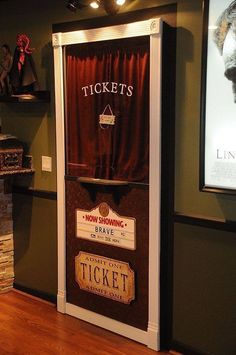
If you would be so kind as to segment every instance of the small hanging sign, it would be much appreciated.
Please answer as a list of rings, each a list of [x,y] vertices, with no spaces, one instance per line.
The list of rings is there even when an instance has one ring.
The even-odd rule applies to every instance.
[[[111,106],[108,104],[105,108],[102,114],[99,115],[99,124],[102,125],[115,125],[115,118],[116,118],[112,111]],[[105,114],[106,110],[109,110],[110,112],[110,114]]]

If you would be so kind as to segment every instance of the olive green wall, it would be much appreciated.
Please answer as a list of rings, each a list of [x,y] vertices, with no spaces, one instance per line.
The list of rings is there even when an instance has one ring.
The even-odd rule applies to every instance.
[[[173,339],[179,343],[205,354],[222,355],[231,355],[236,354],[236,311],[235,307],[236,291],[236,233],[221,231],[176,223],[174,234],[174,251],[173,320]],[[204,218],[236,221],[236,197],[209,193],[199,191],[199,165],[200,119],[201,67],[202,31],[202,6],[201,1],[194,1],[183,1],[179,3],[178,12],[177,61],[176,108],[176,155],[175,198],[175,210],[185,215],[201,216]]]
[[[57,285],[57,256],[56,209],[56,201],[20,194],[14,194],[13,199],[14,240],[15,254],[15,280],[18,285],[43,293],[46,296],[56,295]]]
[[[236,289],[236,237],[235,233],[208,229],[200,227],[179,224],[177,223],[175,227],[174,256],[174,292],[173,335],[175,340],[187,346],[198,350],[205,354],[220,355],[236,355],[236,309],[235,305]]]
[[[236,354],[236,344],[234,338],[236,331],[236,319],[234,303],[236,296],[235,283],[236,237],[235,233],[211,230],[195,226],[188,226],[178,223],[175,227],[174,239],[173,330],[173,340],[198,350],[204,354],[223,355]],[[36,172],[33,179],[18,179],[17,183],[44,190],[56,191],[55,126],[54,103],[53,62],[51,43],[51,27],[53,23],[67,22],[105,14],[101,11],[84,10],[80,13],[71,13],[65,9],[66,0],[34,1],[24,0],[20,1],[12,0],[8,2],[0,2],[0,35],[2,43],[8,43],[14,49],[16,33],[25,33],[30,36],[41,87],[51,91],[52,100],[50,104],[0,104],[0,114],[4,132],[13,133],[28,145],[28,153],[32,154]],[[177,28],[176,121],[176,139],[175,208],[177,212],[188,215],[200,215],[206,218],[236,220],[236,197],[199,192],[199,152],[201,72],[202,25],[202,0],[178,0]],[[56,296],[56,202],[50,200],[16,194],[14,198],[14,218],[16,273],[16,281],[23,286],[35,289]],[[125,9],[133,10],[174,3],[167,0],[135,0]],[[41,155],[53,156],[53,173],[41,172]]]

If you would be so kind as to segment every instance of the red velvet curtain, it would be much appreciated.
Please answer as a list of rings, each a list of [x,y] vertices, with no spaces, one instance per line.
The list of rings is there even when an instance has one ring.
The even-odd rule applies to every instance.
[[[80,176],[109,179],[147,182],[149,167],[149,37],[139,37],[137,38],[67,46],[66,51],[66,138],[67,175]],[[102,113],[111,114],[107,104],[115,117],[115,125],[107,125],[99,123],[99,117]]]

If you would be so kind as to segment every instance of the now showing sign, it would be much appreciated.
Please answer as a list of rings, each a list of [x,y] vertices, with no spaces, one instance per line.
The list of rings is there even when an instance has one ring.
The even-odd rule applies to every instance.
[[[103,297],[109,298],[122,303],[129,304],[135,299],[135,295],[134,272],[127,263],[84,252],[80,252],[78,256],[75,257],[75,269],[76,281],[81,289],[91,293],[93,293]]]
[[[134,250],[136,249],[136,222],[135,218],[121,216],[112,210],[107,203],[103,202],[98,206],[94,209],[89,211],[77,209],[76,212],[76,237],[89,240],[111,245],[127,249]]]

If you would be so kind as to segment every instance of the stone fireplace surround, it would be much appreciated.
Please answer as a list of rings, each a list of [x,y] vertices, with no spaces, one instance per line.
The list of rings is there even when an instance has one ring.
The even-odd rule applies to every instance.
[[[13,288],[14,274],[14,257],[13,234],[12,208],[12,194],[7,191],[6,186],[6,179],[0,179],[0,293],[6,292]]]

